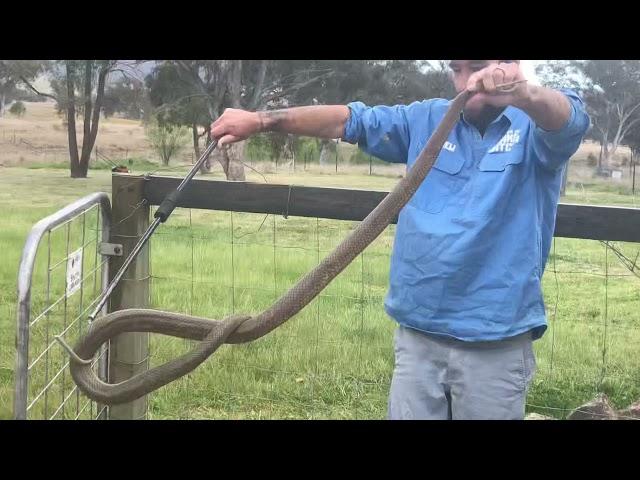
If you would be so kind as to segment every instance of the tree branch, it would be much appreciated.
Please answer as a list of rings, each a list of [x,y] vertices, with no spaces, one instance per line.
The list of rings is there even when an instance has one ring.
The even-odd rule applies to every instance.
[[[113,64],[106,64],[101,69],[98,76],[98,83],[96,91],[96,96],[91,125],[89,152],[93,148],[97,135],[100,112],[102,107],[106,82],[107,77]]]
[[[626,122],[628,119],[639,106],[640,108],[640,102],[634,106],[625,114],[622,115],[621,123],[622,122]]]
[[[308,69],[296,72],[296,73],[285,76],[279,78],[277,82],[272,83],[263,89],[260,95],[264,95],[268,92],[273,90],[283,85],[290,79],[301,76],[306,74],[307,76],[311,74],[320,73],[317,78],[320,78],[325,75],[331,75],[335,73],[332,69],[328,68],[323,68],[321,69]]]
[[[260,106],[263,107],[268,103],[272,101],[287,95],[300,89],[310,85],[323,78],[328,78],[334,75],[335,72],[332,71],[328,73],[318,76],[306,81],[292,86],[279,92],[273,94],[267,97],[263,97],[260,103]]]
[[[252,97],[249,103],[248,108],[251,110],[255,110],[260,102],[260,96],[263,86],[265,79],[267,67],[267,60],[262,60],[260,64],[254,88]]]
[[[622,132],[621,137],[622,138],[627,135],[628,132],[634,124],[636,124],[639,120],[640,122],[640,118],[635,118],[635,119],[628,123],[625,127]]]
[[[30,89],[35,93],[40,96],[48,97],[58,101],[58,99],[56,96],[38,91],[33,85],[22,76],[19,76],[20,80]]]
[[[178,67],[178,75],[184,79],[183,74],[185,74],[191,79],[185,81],[195,86],[207,99],[207,106],[212,122],[217,116],[215,112],[217,108],[211,100],[211,95],[207,91],[206,86],[196,70],[192,69],[185,61],[179,60],[175,62]]]
[[[149,63],[149,61],[126,61],[121,60],[114,62],[109,72],[118,72],[122,73],[124,77],[128,78],[132,78],[140,82],[144,82],[144,73],[138,68],[145,63]],[[128,71],[124,70],[124,68],[128,68]]]

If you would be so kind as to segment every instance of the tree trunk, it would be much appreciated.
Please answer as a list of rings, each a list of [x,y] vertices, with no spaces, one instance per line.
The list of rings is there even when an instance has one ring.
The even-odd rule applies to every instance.
[[[599,160],[598,167],[598,172],[602,172],[604,168],[608,161],[608,158],[606,158],[606,154],[604,145],[603,144],[602,153],[602,154]]]
[[[70,172],[72,178],[86,178],[86,171],[82,171],[79,160],[76,129],[76,124],[75,117],[76,113],[75,108],[75,94],[73,69],[70,61],[66,61],[67,100],[67,123],[70,160]]]
[[[611,153],[609,149],[609,146],[608,141],[603,143],[603,153],[599,167],[600,172],[601,171],[609,166],[609,164]]]
[[[261,92],[262,92],[265,80],[267,67],[267,60],[262,60],[260,64],[258,74],[254,85],[254,89],[252,99],[248,106],[250,110],[254,110],[258,108],[261,100]]]
[[[620,125],[612,141],[611,146],[608,152],[607,161],[606,165],[608,166],[610,161],[615,154],[620,144],[623,139],[623,135],[622,126]]]
[[[197,126],[194,122],[192,125],[193,144],[196,160],[199,159],[200,155],[199,139],[198,135]]]
[[[296,138],[292,135],[287,135],[286,150],[284,150],[288,152],[289,165],[295,172],[295,162],[296,160],[295,156],[296,154],[295,150],[296,144]]]
[[[220,163],[227,180],[238,181],[244,181],[245,179],[244,168],[239,169],[237,168],[238,164],[242,167],[240,160],[243,154],[245,141],[241,141],[236,143],[216,148],[210,157],[211,159]]]
[[[246,141],[241,141],[222,147],[221,150],[222,164],[226,174],[227,180],[236,181],[245,181],[246,179],[243,163],[242,165],[245,146]]]
[[[561,190],[560,195],[564,196],[566,192],[566,187],[567,183],[569,166],[570,162],[568,161],[565,165],[562,172]]]
[[[215,161],[220,149],[216,148],[200,167],[200,174],[207,174],[211,172],[211,166],[212,156]],[[210,127],[209,125],[205,128],[206,132],[205,136],[206,140],[205,146],[209,146],[211,141],[210,138]]]
[[[602,170],[601,169],[603,153],[603,143],[601,140],[600,145],[600,149],[596,167],[598,172],[599,171]]]
[[[330,140],[326,140],[322,139],[321,142],[321,148],[320,157],[319,161],[321,166],[327,165],[331,162],[332,144],[333,142]]]
[[[227,180],[238,181],[245,181],[246,178],[243,164],[245,145],[246,141],[241,141],[226,146],[221,149],[221,163],[226,174]],[[242,77],[242,60],[237,60],[233,62],[230,70],[228,82],[228,91],[230,98],[232,107],[238,109],[242,108],[241,101]]]
[[[3,117],[5,113],[5,109],[6,97],[5,93],[1,93],[3,94],[0,94],[0,117]]]
[[[609,143],[609,130],[607,129],[601,130],[601,148],[600,155],[598,161],[597,171],[600,172],[608,165],[609,155],[609,151],[608,147]]]
[[[93,105],[92,104],[92,77],[93,63],[90,59],[85,61],[84,78],[84,90],[83,135],[83,139],[80,160],[80,165],[84,164],[86,159],[87,166],[90,156],[90,150],[88,151],[90,145],[91,125],[91,117]]]
[[[106,82],[110,68],[109,64],[104,64],[100,70],[98,76],[98,82],[96,90],[96,97],[90,115],[85,110],[85,131],[89,134],[83,140],[83,149],[82,156],[79,163],[84,170],[85,177],[89,166],[89,161],[97,136]],[[89,97],[86,101],[86,105],[91,105],[91,79],[92,72],[88,71],[89,78],[85,77],[85,91],[89,88]],[[86,123],[90,117],[90,124]],[[87,69],[84,73],[87,74]]]

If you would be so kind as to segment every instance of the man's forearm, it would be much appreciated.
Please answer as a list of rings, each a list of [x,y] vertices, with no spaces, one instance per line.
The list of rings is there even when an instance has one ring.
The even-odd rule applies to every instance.
[[[561,129],[566,125],[570,118],[571,112],[571,104],[565,95],[558,91],[547,88],[535,86],[529,86],[529,96],[516,106],[521,109],[531,117],[538,126],[547,131],[556,131]]]
[[[343,136],[346,123],[349,117],[349,107],[340,105],[319,105],[313,106],[297,107],[279,110],[257,112],[261,122],[261,131],[283,132],[298,135],[330,139],[339,138]]]

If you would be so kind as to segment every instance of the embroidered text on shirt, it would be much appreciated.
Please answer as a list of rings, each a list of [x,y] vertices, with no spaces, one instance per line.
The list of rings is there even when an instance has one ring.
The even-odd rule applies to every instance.
[[[453,144],[447,141],[446,141],[443,146],[443,148],[451,152],[455,152],[456,147],[457,146]]]
[[[489,150],[488,153],[505,152],[510,152],[515,144],[519,142],[520,138],[520,129],[514,130],[509,130],[496,145]]]

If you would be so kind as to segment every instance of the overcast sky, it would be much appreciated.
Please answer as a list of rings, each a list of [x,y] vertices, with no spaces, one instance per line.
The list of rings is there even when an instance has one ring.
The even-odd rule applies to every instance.
[[[521,60],[521,68],[526,79],[533,84],[539,85],[540,83],[535,73],[535,69],[540,63],[544,63],[546,60]],[[428,60],[428,62],[433,63],[439,62],[437,60]]]
[[[539,86],[539,82],[535,73],[535,67],[539,64],[545,62],[544,60],[521,60],[521,67],[525,76],[530,82]],[[49,83],[45,78],[41,77],[35,82],[35,86],[45,92],[50,92],[50,88]],[[153,67],[153,62],[148,62],[150,63],[145,64],[143,68],[145,74],[149,73]],[[436,60],[428,60],[431,62],[436,62]]]
[[[537,65],[545,61],[535,60],[521,60],[521,67],[524,75],[531,84],[539,85],[539,81],[535,73],[535,69]]]

